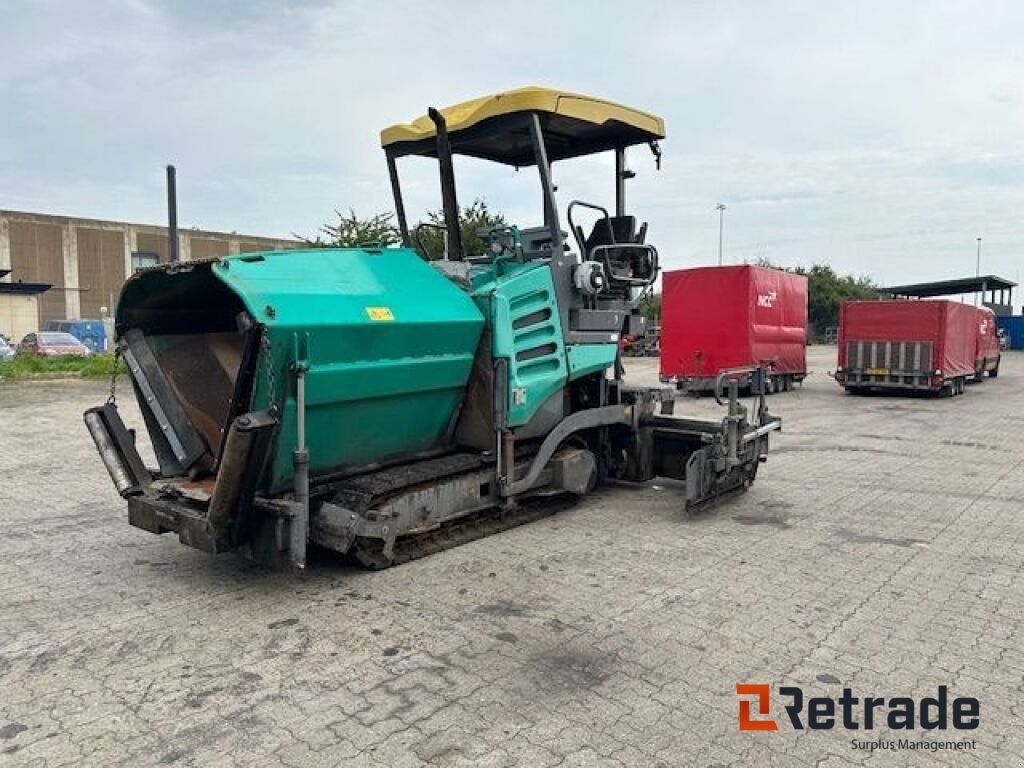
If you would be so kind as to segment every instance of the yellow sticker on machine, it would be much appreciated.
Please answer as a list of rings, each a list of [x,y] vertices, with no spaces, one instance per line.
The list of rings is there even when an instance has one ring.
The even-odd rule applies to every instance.
[[[371,321],[394,321],[394,316],[390,308],[386,307],[366,307],[365,310],[368,316]]]
[[[866,370],[868,375],[873,375],[886,376],[890,374],[890,370],[887,368],[870,368]]]

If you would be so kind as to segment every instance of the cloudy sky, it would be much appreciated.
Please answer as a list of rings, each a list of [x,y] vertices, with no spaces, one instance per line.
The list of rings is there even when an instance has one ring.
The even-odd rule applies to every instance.
[[[725,261],[734,263],[764,257],[785,265],[823,262],[888,283],[973,275],[976,237],[984,237],[982,270],[1019,279],[1024,256],[1024,2],[603,2],[435,2],[143,0],[2,0],[0,31],[0,207],[153,223],[164,220],[163,166],[172,161],[178,166],[181,221],[188,226],[271,235],[312,234],[338,207],[368,214],[391,209],[378,129],[453,102],[520,85],[537,84],[599,95],[663,115],[668,127],[663,170],[657,174],[646,149],[631,152],[631,199],[668,266],[704,265],[718,259],[717,202],[725,202]],[[540,210],[535,176],[467,161],[458,166],[463,203],[480,194],[524,225],[536,224]],[[594,158],[555,167],[562,195],[612,203],[611,159]],[[412,216],[439,203],[430,162],[412,159],[403,168]]]

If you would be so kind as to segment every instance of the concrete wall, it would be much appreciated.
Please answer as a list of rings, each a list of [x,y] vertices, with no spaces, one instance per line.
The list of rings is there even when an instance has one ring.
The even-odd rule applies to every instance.
[[[72,218],[35,213],[0,210],[0,270],[8,269],[12,272],[3,280],[51,284],[53,288],[40,295],[36,302],[39,328],[47,321],[68,318],[99,318],[103,307],[113,312],[119,292],[127,276],[132,273],[132,253],[153,253],[161,264],[169,260],[168,234],[165,227],[124,222]],[[296,241],[230,233],[184,229],[178,232],[181,260],[204,259],[244,252],[293,248],[302,245]]]
[[[67,293],[65,289],[64,228],[57,222],[39,222],[10,219],[9,224],[10,264],[11,274],[8,279],[13,282],[51,283],[53,288],[39,296],[39,310],[41,322],[66,316]]]
[[[102,229],[91,227],[76,228],[78,268],[78,282],[82,290],[78,292],[80,316],[90,318],[99,318],[104,307],[111,311],[126,277],[123,232],[115,229]]]
[[[0,294],[0,331],[9,337],[12,344],[17,344],[24,336],[37,330],[39,313],[38,302],[38,297],[15,294]]]

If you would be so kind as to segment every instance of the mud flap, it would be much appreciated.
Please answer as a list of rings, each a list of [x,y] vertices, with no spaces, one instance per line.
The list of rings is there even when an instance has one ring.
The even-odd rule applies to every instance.
[[[713,465],[709,466],[710,462],[707,447],[693,452],[687,460],[685,471],[686,495],[686,508],[689,509],[702,503],[714,494],[715,482],[715,473]]]

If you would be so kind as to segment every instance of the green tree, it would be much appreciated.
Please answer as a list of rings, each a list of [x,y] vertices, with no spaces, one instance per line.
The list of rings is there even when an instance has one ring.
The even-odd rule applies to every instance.
[[[315,238],[299,237],[309,247],[356,247],[374,244],[383,247],[400,243],[400,234],[392,213],[380,213],[365,219],[361,218],[350,208],[347,215],[335,209],[337,221],[321,227]]]
[[[639,305],[639,311],[646,319],[648,323],[648,327],[653,327],[660,324],[660,319],[662,303],[662,293],[653,293],[642,299]]]
[[[840,304],[845,301],[875,299],[879,297],[878,286],[867,276],[840,275],[828,264],[813,264],[810,268],[798,267],[785,270],[806,276],[808,280],[808,318],[811,331],[816,338],[823,338],[827,329],[838,326]],[[760,259],[757,265],[775,268],[780,268],[765,259]]]
[[[491,210],[483,198],[477,198],[468,207],[461,207],[459,216],[464,255],[471,256],[483,255],[487,247],[486,242],[479,236],[478,231],[508,225],[505,216]],[[429,260],[442,259],[444,252],[444,215],[442,210],[429,212],[424,223],[431,226],[423,226],[418,233],[413,235],[414,245],[423,257]]]
[[[356,247],[371,244],[387,247],[400,243],[401,235],[392,213],[382,213],[366,218],[361,218],[350,208],[347,215],[336,209],[337,222],[323,225],[314,237],[296,236],[308,247]],[[478,197],[469,206],[461,208],[459,217],[464,251],[466,255],[474,256],[483,255],[487,245],[477,232],[481,230],[504,226],[508,223],[504,215],[491,210],[484,199]],[[428,212],[423,228],[412,227],[413,245],[424,259],[432,260],[441,258],[444,253],[444,215],[442,210]]]

